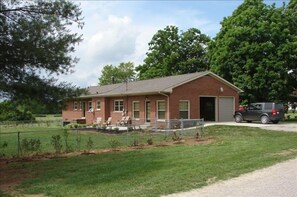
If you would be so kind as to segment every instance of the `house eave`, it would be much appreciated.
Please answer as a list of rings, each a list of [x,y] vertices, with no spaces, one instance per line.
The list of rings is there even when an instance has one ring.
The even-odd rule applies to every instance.
[[[156,91],[157,92],[132,92],[134,93],[129,92],[125,92],[117,94],[94,94],[86,95],[82,95],[76,98],[81,99],[87,99],[96,97],[100,98],[99,97],[103,98],[102,97],[110,98],[113,97],[132,96],[142,96],[151,95],[155,95],[159,94],[160,91]],[[163,93],[171,93],[171,91],[161,91]]]

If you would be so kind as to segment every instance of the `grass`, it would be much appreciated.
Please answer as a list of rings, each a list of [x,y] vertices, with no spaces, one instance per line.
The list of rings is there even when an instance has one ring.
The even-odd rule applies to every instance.
[[[205,135],[216,140],[212,143],[199,143],[188,145],[183,144],[179,145],[130,151],[108,153],[95,155],[84,155],[75,157],[25,162],[17,162],[4,165],[0,165],[0,173],[7,173],[5,177],[14,177],[11,179],[22,180],[24,181],[17,186],[17,191],[21,194],[43,194],[49,196],[158,196],[201,187],[213,181],[228,179],[244,173],[268,166],[287,159],[294,158],[297,156],[297,133],[267,131],[256,128],[223,126],[212,126],[205,129]],[[9,182],[9,180],[0,180],[0,185]]]

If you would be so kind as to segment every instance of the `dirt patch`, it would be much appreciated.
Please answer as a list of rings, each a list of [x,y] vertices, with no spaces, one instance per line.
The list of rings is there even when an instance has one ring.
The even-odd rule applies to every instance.
[[[284,150],[278,153],[277,153],[273,155],[284,156],[289,156],[289,155],[297,153],[297,149],[287,149],[289,150]]]

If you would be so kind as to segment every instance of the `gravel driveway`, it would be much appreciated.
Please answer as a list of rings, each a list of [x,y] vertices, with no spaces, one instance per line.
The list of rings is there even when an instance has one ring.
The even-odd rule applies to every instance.
[[[252,123],[242,123],[228,122],[224,122],[222,123],[206,123],[205,126],[219,125],[223,125],[240,126],[257,127],[263,129],[269,130],[282,131],[297,132],[297,123],[288,123],[270,124]]]
[[[220,181],[211,185],[202,188],[176,194],[168,195],[170,197],[220,197],[256,197],[297,197],[297,159],[294,159],[277,164],[273,166],[251,172],[229,180],[224,181]],[[264,125],[260,123],[235,123],[207,123],[206,126],[215,125],[230,125],[243,126],[258,127],[262,129],[281,131],[297,132],[297,124],[294,123],[290,124],[286,124],[282,123],[278,124],[270,124]]]
[[[168,197],[222,197],[277,197],[297,197],[297,159],[290,160],[280,163],[273,166],[242,175],[236,178],[231,179],[226,181],[220,181],[209,186],[204,187],[199,189],[192,190],[188,192],[179,193],[170,195]]]

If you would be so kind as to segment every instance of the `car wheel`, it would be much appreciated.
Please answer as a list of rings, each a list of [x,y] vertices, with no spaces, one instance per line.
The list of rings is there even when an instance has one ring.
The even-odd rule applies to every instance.
[[[276,120],[271,122],[274,124],[277,124],[279,121],[280,120]]]
[[[264,116],[261,117],[261,123],[263,124],[267,124],[269,122],[269,118],[268,117],[264,115]]]
[[[241,123],[243,119],[242,120],[242,116],[238,115],[235,115],[235,122],[237,123]]]

